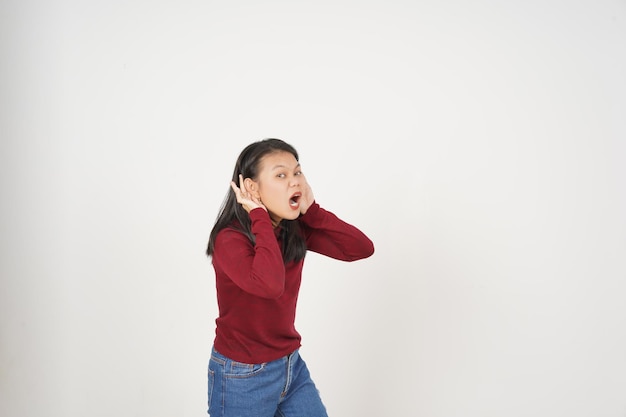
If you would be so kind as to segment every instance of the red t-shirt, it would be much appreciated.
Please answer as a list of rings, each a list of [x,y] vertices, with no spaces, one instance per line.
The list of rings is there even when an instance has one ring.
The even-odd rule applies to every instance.
[[[287,355],[300,347],[301,337],[295,328],[295,314],[303,264],[303,260],[284,264],[279,239],[278,228],[274,230],[268,212],[259,207],[250,212],[251,229],[256,238],[255,246],[243,233],[232,228],[226,228],[220,231],[216,238],[212,260],[215,271],[219,316],[216,320],[216,334],[214,346],[218,352],[236,361],[244,363],[262,363],[272,361]],[[357,228],[341,220],[331,213],[321,208],[316,202],[298,220],[305,235],[307,249],[342,261],[353,261],[371,256],[375,250],[372,241]]]

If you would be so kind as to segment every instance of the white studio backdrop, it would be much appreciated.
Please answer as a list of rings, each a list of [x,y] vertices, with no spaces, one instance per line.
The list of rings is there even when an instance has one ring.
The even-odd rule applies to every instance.
[[[374,257],[348,265],[311,254],[305,265],[297,323],[303,337],[303,352],[331,416],[522,417],[626,417],[626,142],[626,4],[622,1],[358,1],[287,2],[3,0],[0,4],[1,79],[0,86],[1,279],[0,284],[0,416],[206,416],[206,369],[216,314],[213,270],[203,251],[240,149],[254,140],[275,136],[294,144],[319,203],[365,231],[377,245]]]

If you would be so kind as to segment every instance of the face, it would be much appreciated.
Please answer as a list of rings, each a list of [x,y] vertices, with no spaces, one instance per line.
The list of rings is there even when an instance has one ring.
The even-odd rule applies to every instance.
[[[306,182],[299,163],[291,153],[281,151],[270,153],[261,159],[258,178],[254,182],[254,188],[263,203],[267,209],[275,226],[283,219],[293,220],[299,217],[300,211],[300,199]]]

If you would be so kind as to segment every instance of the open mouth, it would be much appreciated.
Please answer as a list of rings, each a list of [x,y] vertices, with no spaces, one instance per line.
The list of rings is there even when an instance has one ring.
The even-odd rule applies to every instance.
[[[300,193],[296,193],[290,197],[289,202],[290,206],[293,207],[297,207],[299,203],[300,197],[301,199],[301,195]]]

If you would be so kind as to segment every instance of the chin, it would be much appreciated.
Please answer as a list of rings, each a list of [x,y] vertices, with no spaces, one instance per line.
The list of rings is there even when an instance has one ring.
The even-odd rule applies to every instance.
[[[279,218],[278,223],[283,220],[296,220],[299,216],[300,215],[299,211],[290,210],[288,211],[281,212],[271,211],[271,217],[275,222],[277,218],[278,220]]]
[[[298,218],[300,214],[300,212],[298,211],[291,211],[282,218],[289,220],[294,220]]]

